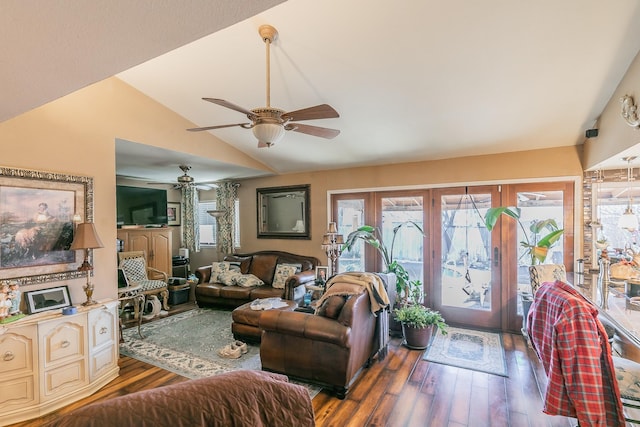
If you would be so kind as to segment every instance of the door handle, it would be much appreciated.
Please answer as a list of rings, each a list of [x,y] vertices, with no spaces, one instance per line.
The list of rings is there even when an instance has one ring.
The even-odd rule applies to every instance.
[[[499,253],[499,249],[498,247],[494,247],[493,256],[494,262],[494,266],[499,266],[499,258],[500,254]]]

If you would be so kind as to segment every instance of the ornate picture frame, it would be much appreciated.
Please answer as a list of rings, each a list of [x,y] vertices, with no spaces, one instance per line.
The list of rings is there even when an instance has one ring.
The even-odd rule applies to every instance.
[[[73,239],[74,225],[74,217],[83,222],[93,222],[93,178],[89,177],[4,167],[0,167],[0,280],[16,280],[25,285],[81,278],[85,275],[77,270],[83,260],[83,254],[68,249]]]
[[[257,238],[304,239],[310,240],[310,184],[280,187],[256,188],[257,206]]]

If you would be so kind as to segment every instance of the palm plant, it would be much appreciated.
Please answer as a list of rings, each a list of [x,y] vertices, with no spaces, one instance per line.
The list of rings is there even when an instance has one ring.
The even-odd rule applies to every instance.
[[[407,270],[393,258],[393,250],[398,232],[403,226],[412,225],[424,236],[424,233],[420,225],[413,221],[408,220],[401,223],[393,228],[393,235],[389,249],[379,236],[381,236],[380,228],[367,225],[363,225],[348,235],[342,248],[342,252],[351,251],[356,242],[360,240],[373,247],[378,251],[382,258],[386,273],[395,273],[396,277],[396,288],[398,295],[404,295],[404,299],[407,299],[413,288],[420,287],[420,281],[411,281]]]
[[[485,227],[490,231],[494,228],[500,216],[505,215],[516,220],[523,232],[525,240],[520,242],[520,246],[525,249],[524,255],[530,256],[530,265],[540,264],[544,263],[549,249],[558,242],[565,230],[559,228],[554,219],[549,219],[533,221],[529,228],[533,241],[531,241],[528,234],[520,220],[521,213],[521,209],[516,207],[496,207],[488,209],[484,219]],[[549,232],[541,237],[540,234],[545,231]]]

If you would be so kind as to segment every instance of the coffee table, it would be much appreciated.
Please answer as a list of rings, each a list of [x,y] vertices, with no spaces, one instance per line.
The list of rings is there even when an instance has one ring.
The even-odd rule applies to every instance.
[[[251,307],[251,301],[238,307],[232,311],[232,325],[231,325],[234,338],[246,342],[260,342],[262,330],[259,328],[259,324],[261,313],[265,310],[253,310]],[[288,300],[283,300],[278,300],[286,305],[278,308],[270,308],[273,310],[293,311],[298,306],[296,302]]]

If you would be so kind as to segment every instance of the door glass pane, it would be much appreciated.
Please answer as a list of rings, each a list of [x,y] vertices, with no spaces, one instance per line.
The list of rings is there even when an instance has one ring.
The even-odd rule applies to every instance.
[[[423,263],[424,238],[422,233],[412,224],[405,222],[413,220],[423,231],[423,198],[419,195],[409,197],[392,197],[382,198],[382,239],[390,253],[390,257],[401,265],[409,274],[410,280],[419,280],[424,284]],[[394,242],[394,228],[400,226],[398,230]],[[393,240],[393,250],[391,247]]]
[[[483,219],[487,210],[491,205],[491,194],[469,194],[467,195],[445,195],[441,196],[442,214],[441,269],[442,305],[461,308],[491,311],[491,235],[484,225]]]
[[[345,237],[363,225],[364,225],[364,199],[354,199],[350,200],[337,200],[337,221],[338,233]],[[364,243],[359,239],[350,251],[345,251],[338,259],[338,272],[359,271],[365,271],[364,258]]]
[[[518,292],[531,292],[529,270],[532,261],[526,250],[519,242],[526,242],[533,244],[551,231],[545,229],[537,235],[530,230],[531,225],[536,221],[554,219],[559,229],[563,229],[564,207],[564,191],[536,191],[534,192],[517,192],[517,206],[521,209],[520,220],[523,227],[518,227],[517,237],[518,247]],[[544,264],[564,264],[563,237],[549,249]],[[518,314],[522,313],[519,306]]]

